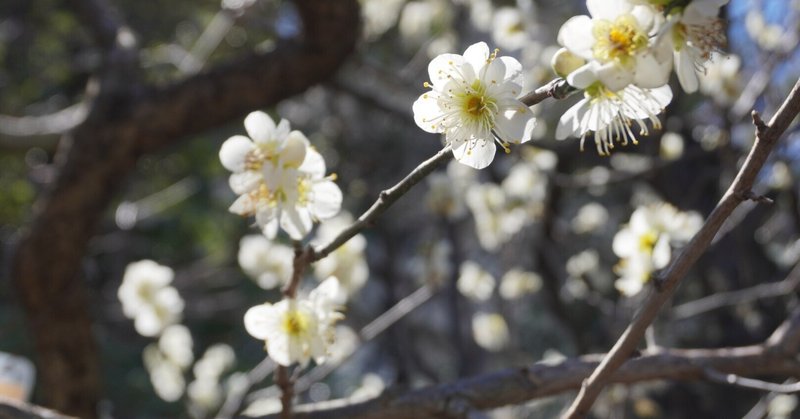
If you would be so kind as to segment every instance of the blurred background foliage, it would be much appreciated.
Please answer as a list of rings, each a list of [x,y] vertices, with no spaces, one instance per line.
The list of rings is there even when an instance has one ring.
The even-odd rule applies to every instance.
[[[490,220],[473,208],[454,217],[431,209],[431,181],[415,188],[366,232],[370,280],[348,303],[344,324],[356,331],[427,281],[443,283],[433,297],[363,347],[300,400],[313,401],[347,396],[360,388],[402,387],[441,382],[541,359],[607,351],[641,299],[620,297],[613,284],[618,257],[611,251],[612,238],[639,204],[662,201],[706,216],[727,187],[753,140],[750,108],[771,116],[800,73],[798,0],[733,0],[725,9],[730,53],[740,56],[741,66],[710,81],[710,94],[684,95],[674,83],[675,100],[662,116],[664,130],[641,140],[638,146],[619,147],[609,159],[596,156],[591,145],[581,154],[576,140],[552,141],[557,117],[575,101],[546,102],[535,109],[541,119],[536,140],[503,156],[469,183],[501,184],[517,164],[533,168],[521,198],[505,191],[506,206],[524,208],[523,224],[494,248],[479,241],[482,225],[506,223],[513,215],[498,213]],[[189,395],[170,403],[157,398],[142,359],[143,349],[154,340],[138,336],[121,311],[116,292],[127,263],[151,258],[176,270],[175,285],[186,302],[183,322],[193,333],[195,359],[214,343],[223,342],[235,349],[235,363],[222,379],[221,398],[265,356],[261,344],[245,334],[241,319],[247,307],[279,297],[277,291],[262,291],[237,265],[238,240],[255,229],[226,210],[234,198],[217,155],[221,142],[243,131],[241,120],[186,140],[177,147],[140,159],[135,175],[121,181],[119,191],[84,259],[84,278],[91,295],[96,337],[102,350],[106,395],[103,413],[119,418],[213,416],[218,405],[198,410]],[[362,0],[365,33],[356,53],[334,79],[267,111],[306,133],[337,175],[349,212],[359,214],[385,189],[440,147],[438,140],[414,126],[410,104],[422,91],[429,59],[441,52],[458,52],[482,39],[523,62],[529,90],[553,78],[549,65],[559,25],[572,15],[585,12],[581,1],[397,0]],[[781,281],[800,258],[799,137],[797,129],[785,136],[760,177],[755,190],[775,200],[773,205],[744,204],[724,229],[725,233],[700,261],[655,329],[656,343],[669,347],[720,347],[761,342],[783,320],[788,309],[798,304],[797,286],[778,297],[745,301],[679,317],[681,304],[713,294]],[[249,0],[148,2],[115,0],[125,19],[139,36],[148,81],[164,83],[254,50],[268,51],[278,38],[297,35],[299,22],[290,3],[273,0]],[[45,115],[81,101],[90,75],[100,65],[97,47],[62,0],[4,0],[0,5],[0,114]],[[5,247],[0,295],[0,350],[33,357],[23,317],[7,279],[9,254],[20,228],[29,222],[33,199],[52,178],[58,136],[4,136],[0,136],[0,235]],[[741,417],[761,398],[755,392],[699,382],[616,386],[597,404],[597,417]],[[498,280],[514,267],[537,274],[531,292],[510,299],[496,291],[483,301],[470,300],[455,287],[462,262],[473,260]],[[557,397],[493,412],[498,417],[551,417],[569,398]],[[508,339],[495,348],[485,341],[504,333],[487,322],[488,339],[472,326],[475,313],[501,313]],[[504,26],[500,10],[517,10],[520,21]],[[246,398],[244,405],[269,398],[269,391]],[[270,386],[269,377],[253,389]]]

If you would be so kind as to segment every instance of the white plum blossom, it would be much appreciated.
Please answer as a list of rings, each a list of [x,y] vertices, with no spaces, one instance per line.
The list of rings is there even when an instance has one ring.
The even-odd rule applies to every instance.
[[[626,296],[631,296],[640,292],[646,282],[650,279],[652,272],[666,267],[671,257],[671,246],[685,243],[698,231],[702,224],[702,218],[697,212],[681,212],[669,204],[641,206],[634,211],[628,224],[615,235],[612,247],[615,254],[621,258],[620,262],[615,269],[621,277],[615,283],[615,287]]]
[[[233,191],[240,196],[230,207],[231,212],[245,216],[255,215],[256,221],[268,238],[274,238],[280,226],[293,240],[299,240],[309,233],[314,221],[330,218],[338,214],[342,199],[341,191],[333,181],[335,176],[325,177],[326,166],[323,158],[309,143],[308,139],[300,131],[291,131],[288,121],[282,119],[278,125],[264,112],[254,112],[245,117],[245,127],[250,138],[239,135],[231,137],[223,143],[219,155],[223,166],[232,172],[229,183]]]
[[[477,312],[472,319],[472,331],[475,342],[481,347],[489,351],[496,352],[501,350],[508,345],[510,338],[509,330],[506,322],[502,315],[495,313],[489,313]]]
[[[195,378],[186,388],[187,396],[192,408],[205,415],[209,412],[218,407],[222,400],[223,390],[220,380],[222,374],[233,367],[236,360],[234,351],[229,345],[222,343],[218,343],[209,347],[202,356],[195,364],[193,370]]]
[[[697,92],[699,85],[698,73],[705,74],[705,64],[711,60],[712,53],[719,51],[726,41],[723,23],[718,17],[719,9],[730,0],[694,0],[682,8],[676,8],[671,11],[663,30],[668,31],[665,38],[674,51],[674,60],[675,70],[682,88],[688,93]]]
[[[337,279],[332,277],[321,283],[307,298],[287,298],[275,304],[266,303],[250,308],[244,316],[245,327],[248,333],[258,339],[264,340],[268,356],[281,366],[289,366],[296,362],[304,366],[313,358],[318,363],[323,362],[328,354],[327,349],[335,333],[334,327],[337,320],[341,318],[341,314],[336,311],[339,288]]]
[[[262,289],[270,289],[281,286],[287,283],[291,277],[294,254],[293,250],[288,246],[273,242],[262,235],[248,235],[241,238],[238,256],[239,264],[246,274],[255,281]]]
[[[716,103],[725,106],[733,104],[739,97],[743,88],[740,75],[741,59],[736,55],[723,55],[715,52],[711,54],[711,57],[705,65],[705,74],[700,76],[700,91],[704,94],[712,97]]]
[[[591,16],[582,15],[573,17],[563,24],[558,34],[558,42],[575,55],[587,61],[585,65],[570,73],[567,77],[568,84],[581,89],[587,88],[598,80],[613,93],[631,84],[644,88],[655,88],[666,84],[670,73],[672,62],[672,55],[668,46],[661,43],[651,42],[651,35],[655,34],[661,17],[655,8],[648,4],[636,4],[627,0],[587,0],[586,4]]]
[[[500,296],[506,299],[516,299],[528,294],[536,293],[542,287],[542,280],[540,276],[533,272],[529,272],[518,269],[509,270],[502,278],[499,289]]]
[[[369,277],[369,269],[365,255],[368,240],[361,234],[357,234],[324,258],[318,261],[314,266],[315,276],[320,280],[334,275],[349,295],[353,295],[364,286]],[[319,228],[314,242],[318,244],[326,244],[337,236],[342,231],[353,223],[353,216],[346,212],[322,223]]]
[[[117,294],[125,316],[134,320],[134,326],[138,333],[146,337],[158,336],[166,327],[179,321],[184,307],[184,302],[175,288],[169,285],[173,281],[174,273],[169,267],[160,265],[151,260],[143,260],[129,264],[126,268],[123,279]]]
[[[156,344],[149,344],[145,349],[143,353],[143,361],[150,378],[151,383],[158,397],[165,401],[170,402],[176,401],[183,395],[186,385],[183,373],[182,368],[174,363],[161,352]]]
[[[501,7],[494,13],[492,28],[492,40],[501,48],[511,50],[522,49],[530,40],[525,28],[524,16],[518,7]]]
[[[158,341],[158,348],[165,357],[183,370],[187,369],[192,363],[194,359],[193,350],[193,341],[189,329],[183,325],[177,324],[167,327],[163,332]]]
[[[594,139],[598,154],[605,156],[610,154],[616,143],[626,145],[630,142],[638,144],[633,128],[636,123],[639,135],[648,135],[647,120],[651,123],[655,129],[661,129],[661,123],[657,116],[672,99],[672,92],[668,84],[652,89],[629,85],[616,93],[596,82],[584,90],[584,98],[565,112],[560,118],[556,131],[556,138],[560,140],[572,136],[581,138],[581,150],[583,150],[584,140],[590,133],[594,133]]]
[[[536,121],[532,111],[517,99],[523,84],[522,66],[516,59],[497,55],[497,51],[491,52],[485,43],[481,42],[468,47],[463,55],[451,54],[442,54],[433,59],[428,68],[431,83],[425,83],[431,90],[421,95],[413,105],[415,121],[419,127],[428,132],[444,134],[446,143],[451,146],[456,160],[477,169],[486,168],[494,158],[497,141],[506,151],[509,143],[522,143],[530,140]]]
[[[496,284],[496,280],[490,273],[486,271],[478,264],[472,261],[466,261],[460,265],[460,275],[457,282],[457,288],[460,293],[472,300],[480,302],[488,300],[491,296],[494,290]]]

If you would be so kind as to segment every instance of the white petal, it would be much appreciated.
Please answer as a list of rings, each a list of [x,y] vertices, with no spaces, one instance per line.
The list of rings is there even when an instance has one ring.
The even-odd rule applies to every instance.
[[[324,159],[320,153],[313,148],[308,148],[305,155],[303,162],[298,169],[298,171],[310,174],[312,179],[320,179],[325,176],[326,166]]]
[[[434,92],[427,92],[423,94],[413,103],[412,108],[414,115],[414,119],[417,125],[426,132],[435,133],[440,133],[445,130],[439,119],[443,112],[438,104],[438,95]]]
[[[462,56],[455,54],[441,54],[431,61],[428,67],[429,76],[433,85],[439,87],[445,84],[448,80],[447,75],[453,72],[455,68],[460,68],[464,61]]]
[[[633,5],[626,0],[586,0],[586,6],[593,19],[602,19],[613,20],[620,15],[632,11]]]
[[[269,336],[270,326],[274,324],[275,320],[271,318],[277,314],[271,304],[266,303],[264,304],[252,307],[247,311],[244,317],[244,323],[246,331],[255,338],[264,340]]]
[[[223,143],[219,153],[220,160],[223,166],[230,171],[235,172],[242,172],[245,168],[245,160],[249,152],[253,150],[255,146],[249,138],[239,135],[231,137]]]
[[[496,61],[502,61],[505,67],[505,74],[503,78],[506,82],[512,82],[519,86],[519,92],[522,88],[523,83],[524,85],[523,71],[521,63],[516,59],[512,57],[502,56],[498,57]]]
[[[669,80],[669,76],[671,69],[671,60],[662,62],[657,58],[655,54],[647,53],[637,56],[635,73],[633,82],[638,86],[644,88],[655,88],[665,85]]]
[[[669,235],[665,234],[661,234],[653,249],[652,257],[653,261],[653,265],[655,269],[660,269],[665,268],[668,264],[670,260],[671,255],[671,251],[669,243]]]
[[[595,72],[598,79],[608,89],[613,92],[616,92],[623,89],[634,81],[634,72],[631,71],[616,65],[612,62],[595,67]],[[663,83],[658,86],[665,84]]]
[[[485,42],[479,42],[468,47],[463,56],[466,63],[470,64],[473,70],[477,72],[484,67],[491,53],[488,46]],[[465,74],[465,79],[470,82],[471,77]]]
[[[561,27],[558,34],[558,43],[580,57],[587,60],[593,59],[593,55],[592,48],[595,42],[594,34],[592,34],[593,22],[588,16],[582,15],[573,17],[566,21]]]
[[[244,171],[239,173],[233,173],[229,178],[229,184],[234,193],[240,195],[245,194],[257,188],[263,179],[259,172],[249,171]]]
[[[242,195],[237,198],[229,208],[229,211],[236,214],[244,216],[249,216],[253,214],[256,208],[256,204],[250,196],[251,195]]]
[[[488,166],[493,161],[496,150],[496,147],[493,141],[489,140],[470,149],[469,142],[465,141],[458,143],[453,142],[453,153],[457,161],[468,166],[478,169],[482,169]]]
[[[309,145],[309,141],[301,131],[291,131],[287,137],[285,144],[280,154],[281,162],[285,165],[291,167],[299,167],[304,161]]]
[[[643,283],[640,279],[633,277],[624,277],[615,281],[615,287],[618,291],[624,295],[629,297],[633,296],[637,294],[641,291],[643,287]]]
[[[597,75],[595,74],[596,62],[590,62],[575,70],[567,76],[567,81],[570,85],[579,89],[584,89],[597,81]]]
[[[693,93],[697,91],[699,87],[699,82],[692,57],[688,54],[688,46],[684,46],[681,51],[675,53],[675,68],[681,86],[686,93]]]
[[[260,111],[256,111],[249,114],[244,121],[245,128],[249,136],[257,143],[264,143],[278,140],[275,135],[276,133],[276,125],[269,115]]]
[[[302,240],[310,231],[313,225],[313,220],[308,210],[304,208],[296,208],[288,207],[283,209],[280,216],[280,227],[294,240]]]
[[[311,210],[315,217],[319,219],[326,219],[334,217],[340,210],[343,197],[340,189],[333,181],[322,181],[314,184],[312,189],[313,197],[311,204]]]
[[[495,127],[501,139],[516,144],[527,142],[531,139],[532,132],[536,125],[536,120],[532,111],[526,106],[520,102],[517,107],[505,110],[498,115],[495,121]]]
[[[639,241],[637,236],[628,228],[623,228],[614,236],[612,244],[613,253],[622,258],[630,257],[638,252]]]

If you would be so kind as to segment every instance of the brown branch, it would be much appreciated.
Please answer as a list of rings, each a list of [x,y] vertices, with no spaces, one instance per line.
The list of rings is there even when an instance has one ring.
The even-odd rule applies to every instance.
[[[359,401],[341,400],[296,407],[294,419],[338,418],[367,419],[424,418],[451,418],[460,417],[451,408],[456,401],[461,401],[476,409],[485,410],[560,394],[579,388],[583,380],[597,367],[604,355],[589,355],[553,363],[541,362],[526,367],[507,369],[450,383],[427,387],[402,394],[388,393],[372,399]],[[793,352],[775,351],[769,342],[774,341],[780,346],[800,335],[800,310],[796,310],[765,344],[751,346],[711,349],[659,349],[646,351],[639,357],[626,360],[610,377],[610,382],[628,384],[657,380],[674,380],[695,381],[707,379],[706,369],[712,369],[721,373],[753,376],[766,375],[800,375],[800,361]]]
[[[641,340],[650,324],[654,321],[664,303],[671,298],[675,290],[688,271],[706,250],[723,223],[740,203],[747,199],[756,177],[780,137],[800,111],[800,79],[768,125],[763,122],[757,112],[753,112],[753,120],[756,127],[756,141],[738,175],[710,215],[703,226],[677,258],[673,261],[659,285],[648,297],[643,306],[602,362],[582,386],[578,395],[564,416],[571,419],[583,417],[587,415],[593,403],[613,374],[631,355]]]
[[[35,202],[32,225],[22,231],[12,262],[12,275],[35,342],[40,375],[38,379],[46,405],[85,418],[95,417],[97,402],[101,399],[99,361],[91,330],[90,305],[81,278],[81,264],[87,245],[108,205],[141,155],[157,151],[186,137],[237,118],[254,109],[272,105],[330,77],[353,49],[358,35],[359,6],[357,0],[295,0],[305,28],[303,40],[284,43],[271,53],[251,55],[166,87],[154,86],[121,90],[104,97],[113,101],[113,106],[100,106],[95,100],[90,117],[62,140],[56,158],[58,177]],[[107,40],[110,32],[99,26],[98,37]],[[95,4],[76,1],[79,6]]]

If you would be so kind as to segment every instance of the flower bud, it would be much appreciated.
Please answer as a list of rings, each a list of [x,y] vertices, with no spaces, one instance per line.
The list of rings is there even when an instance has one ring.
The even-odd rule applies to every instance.
[[[572,53],[565,48],[560,48],[554,55],[551,61],[551,65],[555,73],[560,77],[564,78],[569,74],[582,66],[586,63],[583,59]]]

